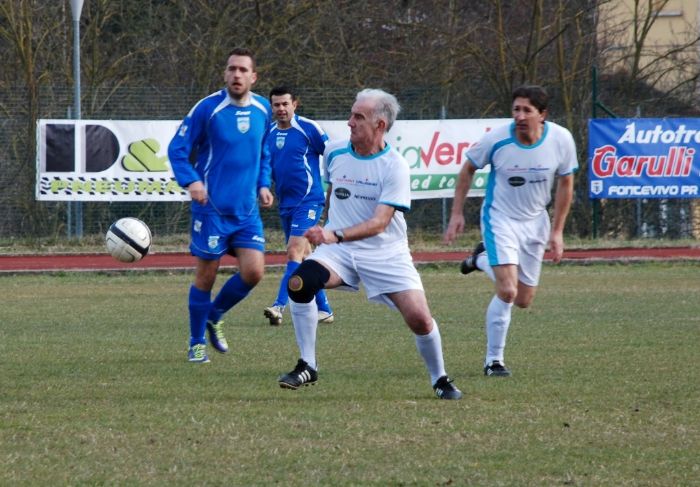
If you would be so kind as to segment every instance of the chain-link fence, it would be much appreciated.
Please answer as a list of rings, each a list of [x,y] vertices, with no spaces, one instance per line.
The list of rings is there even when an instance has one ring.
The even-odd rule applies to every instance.
[[[35,145],[36,119],[70,119],[70,109],[73,105],[73,91],[71,87],[46,86],[40,93],[32,93],[23,86],[0,94],[0,102],[5,118],[0,118],[0,142],[3,148],[0,158],[0,182],[4,190],[0,196],[0,202],[6,210],[0,216],[0,244],[44,239],[53,241],[101,236],[115,219],[122,216],[134,216],[146,220],[156,236],[187,235],[189,223],[189,205],[185,203],[145,202],[141,203],[67,202],[39,202],[35,200]],[[608,200],[595,207],[588,199],[584,134],[575,134],[582,169],[577,176],[575,199],[566,233],[582,237],[595,235],[616,238],[694,238],[700,234],[700,213],[696,200]],[[156,87],[85,91],[82,98],[83,118],[105,120],[181,120],[197,100],[207,94],[194,90],[161,90]],[[403,108],[401,119],[480,118],[463,103],[459,108],[442,106],[438,94],[432,88],[408,90],[397,94]],[[301,107],[299,113],[317,120],[346,120],[354,98],[355,90],[300,90]],[[441,234],[448,217],[452,201],[448,199],[416,200],[407,218],[410,229],[424,234]],[[479,199],[465,207],[467,223],[478,228]],[[275,208],[262,212],[267,230],[279,230],[279,220]],[[266,93],[265,87],[259,87],[259,93]]]

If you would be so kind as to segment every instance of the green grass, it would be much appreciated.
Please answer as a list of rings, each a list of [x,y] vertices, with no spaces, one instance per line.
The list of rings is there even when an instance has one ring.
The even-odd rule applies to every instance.
[[[409,331],[394,312],[366,301],[363,294],[329,292],[338,320],[319,329],[320,384],[301,391],[281,390],[275,377],[293,367],[298,356],[288,313],[283,327],[268,326],[261,309],[272,301],[280,274],[272,271],[248,299],[229,316],[226,329],[233,353],[223,356],[210,351],[211,365],[194,365],[186,363],[186,297],[190,275],[161,273],[21,275],[0,277],[2,312],[0,323],[0,485],[174,485],[636,485],[697,485],[700,478],[700,376],[697,357],[700,340],[700,264],[642,264],[545,267],[539,294],[532,309],[514,311],[506,358],[515,375],[509,379],[485,378],[480,374],[484,347],[483,314],[493,289],[484,274],[460,276],[451,265],[420,268],[431,306],[441,328],[448,371],[466,395],[460,402],[433,399],[429,381]]]

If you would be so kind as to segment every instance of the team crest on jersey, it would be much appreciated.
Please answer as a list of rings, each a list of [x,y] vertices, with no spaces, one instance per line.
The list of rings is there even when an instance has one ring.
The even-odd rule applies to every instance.
[[[281,150],[284,146],[286,137],[283,135],[278,135],[276,138],[276,147]]]
[[[195,232],[200,233],[202,228],[202,221],[200,220],[195,220],[193,226],[194,233]]]
[[[238,130],[242,133],[246,133],[250,128],[250,117],[238,117],[237,120],[237,126]]]
[[[214,249],[218,246],[219,242],[220,236],[209,236],[208,239],[208,246],[210,249]]]
[[[316,218],[316,210],[313,209],[309,209],[308,214],[308,219],[311,220],[315,220]]]

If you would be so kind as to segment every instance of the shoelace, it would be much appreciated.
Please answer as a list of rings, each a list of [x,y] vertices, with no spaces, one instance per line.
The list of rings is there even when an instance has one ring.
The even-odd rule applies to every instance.
[[[194,345],[193,348],[193,354],[194,358],[198,359],[202,359],[204,357],[205,353],[205,349],[204,345],[199,344],[201,345]]]
[[[212,328],[215,334],[219,340],[220,340],[224,339],[222,330],[222,326],[221,322],[217,322],[212,324]]]

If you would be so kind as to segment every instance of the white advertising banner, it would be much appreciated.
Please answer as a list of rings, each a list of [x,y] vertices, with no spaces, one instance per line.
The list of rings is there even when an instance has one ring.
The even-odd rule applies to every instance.
[[[36,199],[51,201],[185,201],[189,199],[188,192],[179,186],[175,180],[167,158],[167,147],[181,121],[114,121],[92,120],[38,120],[37,141],[37,174]],[[504,123],[509,123],[512,119],[482,119],[478,120],[447,120],[397,121],[387,136],[387,141],[405,157],[411,168],[412,199],[452,197],[458,174],[465,161],[466,150],[486,132]],[[332,139],[349,138],[349,129],[345,121],[318,121]],[[482,196],[489,172],[479,171],[475,176],[469,196]]]

